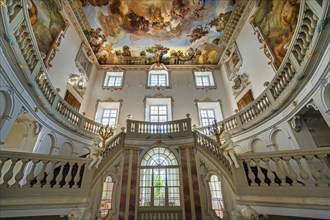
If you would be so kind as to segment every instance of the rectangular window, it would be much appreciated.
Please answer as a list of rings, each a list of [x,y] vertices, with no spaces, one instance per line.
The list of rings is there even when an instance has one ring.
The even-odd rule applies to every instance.
[[[98,102],[95,117],[95,121],[104,125],[117,125],[119,120],[120,110],[121,102]]]
[[[102,121],[101,123],[105,125],[115,125],[117,120],[117,114],[118,110],[116,109],[104,109],[103,112]]]
[[[122,87],[123,85],[123,72],[107,72],[104,81],[103,86],[106,87]]]
[[[148,86],[159,86],[168,87],[169,85],[168,72],[165,70],[151,70],[153,71],[149,71],[148,76]]]
[[[156,122],[162,122],[171,121],[172,119],[171,102],[172,102],[171,98],[146,98],[145,115],[145,121]]]
[[[207,126],[214,124],[214,120],[216,119],[219,122],[223,120],[222,112],[220,104],[220,102],[197,102],[198,114],[199,114],[200,124],[202,127]]]
[[[196,87],[211,87],[215,86],[215,85],[212,72],[194,72],[195,76],[195,79]]]

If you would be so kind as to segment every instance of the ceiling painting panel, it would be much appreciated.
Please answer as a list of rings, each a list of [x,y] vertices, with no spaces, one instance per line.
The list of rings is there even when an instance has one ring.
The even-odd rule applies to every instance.
[[[221,55],[224,49],[224,45],[221,41],[222,35],[228,21],[235,5],[235,0],[80,0],[83,11],[90,25],[91,29],[84,32],[100,64],[121,64],[128,61],[132,64],[149,64],[160,62],[167,64],[218,64]]]

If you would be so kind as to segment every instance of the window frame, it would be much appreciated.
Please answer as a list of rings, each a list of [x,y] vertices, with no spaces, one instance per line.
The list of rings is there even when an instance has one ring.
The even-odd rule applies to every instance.
[[[202,122],[201,111],[199,110],[208,109],[214,109],[215,117],[215,118],[218,122],[223,120],[224,118],[222,108],[221,100],[215,101],[209,100],[201,101],[195,100],[197,111],[199,123],[200,127],[205,127],[203,126],[202,126]]]
[[[201,69],[203,70],[194,70],[193,73],[195,88],[198,89],[215,89],[217,88],[215,79],[213,71],[207,70]],[[202,84],[203,82],[203,78],[207,77],[209,83],[210,84],[206,86],[204,85],[198,85],[197,81],[197,77],[201,77]]]
[[[213,197],[210,184],[211,182],[212,176],[216,176],[220,185],[220,190],[217,191],[220,191],[221,195],[222,198],[220,198],[222,202],[219,204],[221,204],[223,209],[223,214],[221,215],[224,215],[225,211],[225,206],[224,199],[223,188],[222,190],[223,182],[221,176],[214,172],[210,172],[206,177],[204,183],[207,188],[207,203],[208,209],[211,214],[213,218],[217,218],[221,217],[217,215],[217,213],[216,209],[213,208],[213,201],[212,197]],[[223,218],[224,217],[220,218],[223,219]]]
[[[103,101],[99,100],[98,99],[95,111],[94,121],[98,122],[98,123],[102,124],[104,110],[111,109],[116,109],[117,111],[116,121],[115,125],[117,125],[119,122],[120,114],[121,112],[122,100],[117,101],[110,99],[112,100],[107,100]]]
[[[144,98],[145,108],[145,113],[144,115],[145,121],[150,122],[150,106],[155,105],[166,105],[167,107],[167,121],[172,121],[173,119],[173,101],[172,97],[160,96],[156,95],[155,97],[146,97]],[[155,121],[154,123],[156,123]]]
[[[104,77],[102,83],[102,88],[105,89],[122,89],[124,87],[124,83],[125,71],[117,69],[113,70],[109,70],[104,73]],[[114,77],[115,78],[114,85],[109,85],[110,79],[110,78]],[[121,82],[120,85],[116,85],[116,79],[119,79],[117,78],[121,78]]]
[[[162,146],[158,146],[151,149],[146,150],[142,157],[140,161],[139,168],[139,175],[138,186],[139,190],[138,192],[139,200],[138,205],[139,209],[151,208],[182,207],[183,198],[182,193],[182,183],[181,178],[182,174],[181,172],[178,158],[173,151],[167,148]],[[155,174],[155,170],[164,170],[164,185],[160,186],[164,188],[164,194],[163,201],[164,201],[163,205],[155,205],[155,189],[159,186],[155,186],[155,176],[158,174]],[[156,157],[160,152],[159,150],[157,154],[153,151],[158,148],[162,150],[165,149],[164,153],[165,152],[169,153],[172,159],[169,158],[172,162],[174,159],[174,163],[162,165],[155,164],[153,165],[148,163],[149,160],[154,160],[155,163],[158,163],[152,157]],[[150,205],[142,205],[141,195],[143,195],[142,190],[149,189],[150,195]],[[144,182],[145,180],[143,175],[147,175],[145,173],[141,174],[144,170],[149,171],[150,181]],[[175,195],[177,199],[171,200],[169,195]],[[173,190],[177,193],[171,193],[171,188]],[[175,206],[175,201],[179,203]],[[144,159],[149,156],[148,160]],[[155,153],[150,155],[150,152]]]
[[[118,115],[119,109],[115,108],[105,108],[104,110],[103,108],[101,120],[101,124],[106,125],[114,126],[115,125],[118,123]],[[116,112],[116,116],[114,117],[111,117],[111,111],[112,111],[115,110]],[[110,119],[108,120],[110,121],[106,124],[103,123],[103,120],[106,118]],[[105,117],[105,115],[104,117],[105,111],[110,111],[109,113],[109,117]],[[116,121],[112,124],[108,123],[114,118],[115,120]]]
[[[202,126],[202,127],[209,126],[213,124],[214,124],[214,120],[216,120],[216,116],[215,109],[213,108],[200,108],[199,110],[200,118],[200,122]],[[208,117],[204,118],[202,115],[202,111],[207,111],[207,116]],[[213,118],[209,117],[208,118],[209,114],[209,110],[210,112],[211,110],[214,117]],[[203,119],[206,119],[207,119],[209,123],[204,125],[203,123]]]
[[[157,87],[166,88],[170,88],[170,71],[166,69],[152,69],[147,71],[147,77],[146,88],[153,88]],[[161,75],[165,75],[165,85],[159,85],[159,76],[163,76]],[[153,76],[157,76],[157,85],[152,85],[151,82],[151,77]]]
[[[102,210],[106,210],[107,211],[105,215],[103,217],[102,214],[101,215],[103,218],[109,215],[114,208],[115,204],[113,202],[114,195],[115,189],[115,182],[113,176],[109,174],[108,176],[107,174],[102,182],[102,186],[100,202],[99,212],[102,213]],[[110,195],[110,199],[107,197],[104,199],[103,200],[103,195],[104,191],[107,191],[106,189],[104,189],[106,181],[109,176],[111,178],[111,182],[108,182],[108,184],[112,184],[112,186],[111,190],[109,190],[108,191],[110,191]],[[110,207],[109,209],[102,209],[102,202],[107,200],[110,200]]]

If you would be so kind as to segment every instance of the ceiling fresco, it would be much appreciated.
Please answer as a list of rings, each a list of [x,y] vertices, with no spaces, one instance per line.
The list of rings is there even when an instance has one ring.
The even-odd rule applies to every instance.
[[[224,49],[221,39],[225,28],[235,4],[235,0],[80,0],[83,11],[91,28],[90,30],[83,30],[100,64],[149,64],[160,62],[167,64],[218,64]]]

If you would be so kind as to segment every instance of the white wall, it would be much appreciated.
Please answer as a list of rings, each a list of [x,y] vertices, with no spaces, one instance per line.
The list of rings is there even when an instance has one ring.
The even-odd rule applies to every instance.
[[[191,113],[192,123],[197,125],[199,124],[198,117],[197,107],[194,100],[202,101],[208,98],[214,101],[222,100],[222,110],[224,119],[232,114],[225,93],[225,89],[222,83],[219,70],[215,70],[214,75],[217,88],[213,90],[199,90],[194,87],[194,76],[192,70],[170,70],[170,83],[172,88],[163,90],[150,89],[146,89],[147,73],[145,70],[127,70],[124,79],[124,88],[121,90],[110,90],[102,89],[102,85],[105,71],[98,71],[96,74],[95,80],[86,114],[87,117],[94,119],[95,115],[97,100],[105,101],[110,98],[116,101],[123,100],[119,118],[119,126],[121,127],[126,125],[127,115],[131,114],[133,116],[133,120],[139,120],[143,121],[145,118],[145,105],[144,100],[145,96],[152,97],[156,94],[172,97],[174,101],[172,104],[173,110],[173,120],[176,120],[185,118],[187,113]]]
[[[236,40],[237,45],[243,61],[242,65],[239,72],[241,73],[245,73],[249,76],[249,80],[252,86],[252,91],[254,98],[258,97],[264,90],[266,88],[262,85],[267,81],[271,81],[275,75],[275,72],[271,65],[268,65],[269,59],[264,55],[263,49],[259,49],[261,45],[258,40],[256,35],[254,35],[254,31],[251,25],[248,21],[244,25],[241,31]],[[251,17],[254,13],[254,10],[252,10]]]
[[[233,94],[232,85],[233,87],[233,82],[229,81],[229,80],[225,71],[224,65],[222,65],[220,71],[221,79],[223,83],[223,87],[224,93],[228,101],[228,106],[227,110],[230,112],[230,116],[231,115],[235,114],[235,109],[238,109],[237,104],[235,98]]]
[[[54,87],[60,89],[59,95],[64,98],[65,94],[67,90],[67,84],[71,73],[72,74],[76,74],[80,75],[79,71],[75,64],[75,60],[82,41],[69,18],[70,24],[67,30],[64,38],[62,38],[59,48],[54,58],[51,62],[52,67],[49,68],[48,73],[52,83]],[[95,68],[93,65],[92,72],[90,78],[87,83],[87,89],[83,98],[83,99],[77,94],[73,92],[73,95],[81,102],[81,106],[78,112],[85,112],[86,107],[88,103],[90,91],[94,81],[95,72]],[[67,14],[65,13],[66,17],[68,18]]]
[[[60,90],[59,94],[64,97],[66,91],[66,87],[69,77],[69,75],[74,73],[78,74],[79,72],[75,64],[75,59],[80,46],[82,41],[81,40],[72,23],[71,22],[65,34],[65,37],[61,39],[61,42],[58,50],[54,58],[51,62],[52,67],[49,68],[48,73],[52,83],[55,88],[59,88]]]

